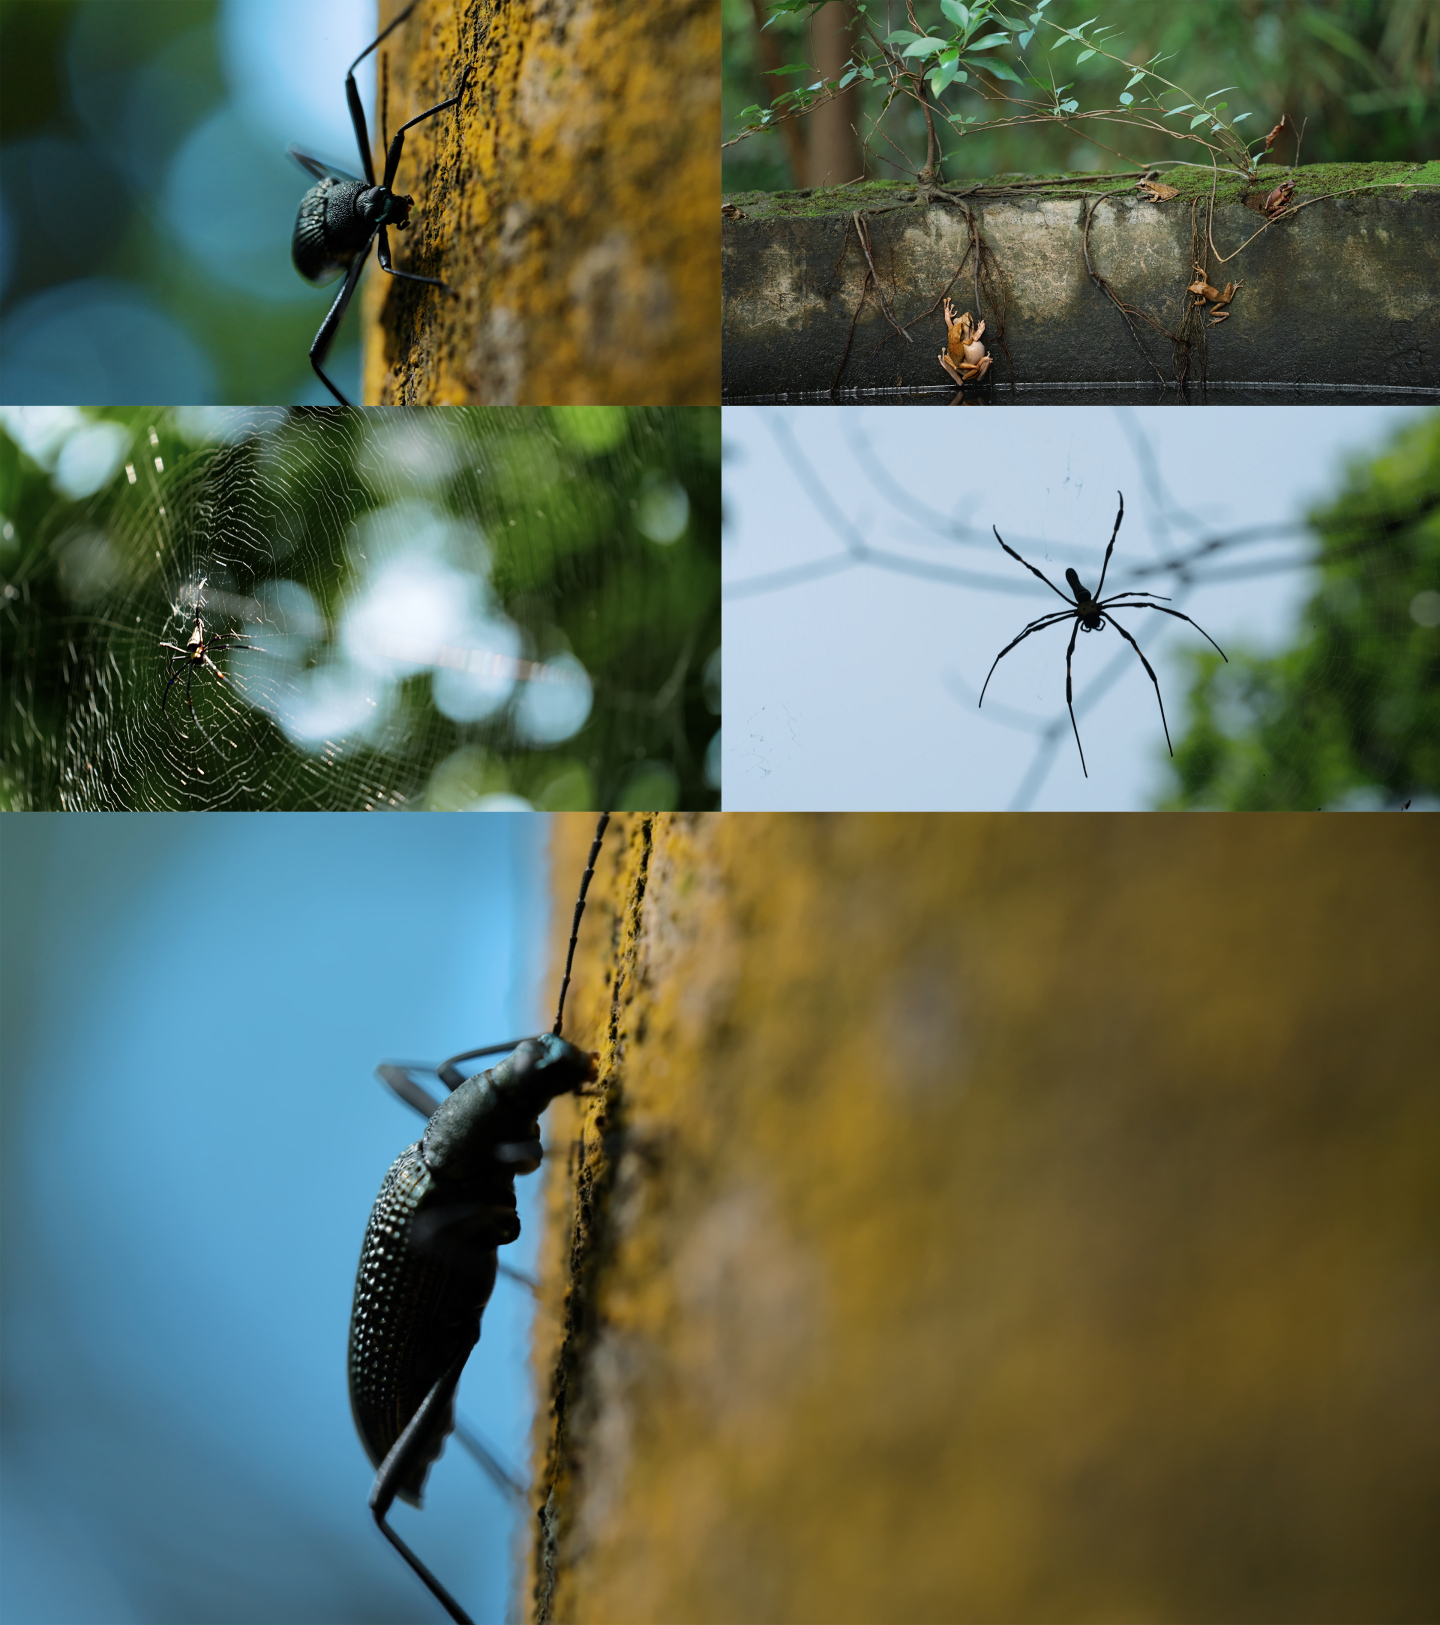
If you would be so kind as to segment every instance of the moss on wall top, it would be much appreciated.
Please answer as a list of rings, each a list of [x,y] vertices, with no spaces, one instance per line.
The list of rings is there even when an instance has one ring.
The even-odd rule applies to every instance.
[[[1150,172],[1177,190],[1175,206],[1214,195],[1216,203],[1247,202],[1254,205],[1283,180],[1294,176],[1296,202],[1363,189],[1387,189],[1387,195],[1403,198],[1416,187],[1440,187],[1440,162],[1423,163],[1319,164],[1292,170],[1266,165],[1252,182],[1231,171],[1214,171],[1196,166],[1170,167]],[[774,193],[746,192],[727,196],[724,201],[756,219],[785,216],[814,217],[922,203],[913,182],[874,180],[833,188]],[[961,179],[946,183],[943,191],[953,200],[969,195],[987,201],[1065,196],[1072,197],[1133,189],[1134,185],[1090,173],[1057,171]]]

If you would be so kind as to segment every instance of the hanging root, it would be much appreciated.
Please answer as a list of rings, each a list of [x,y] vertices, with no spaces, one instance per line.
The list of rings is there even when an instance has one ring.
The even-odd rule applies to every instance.
[[[1162,386],[1168,383],[1141,341],[1136,322],[1143,323],[1171,341],[1173,347],[1180,346],[1187,357],[1190,341],[1167,328],[1149,312],[1123,302],[1107,280],[1095,270],[1089,248],[1090,226],[1100,202],[1113,193],[1108,192],[1098,195],[1085,213],[1082,234],[1082,247],[1088,274],[1119,312],[1142,355]],[[1183,387],[1187,365],[1176,352],[1177,382]]]

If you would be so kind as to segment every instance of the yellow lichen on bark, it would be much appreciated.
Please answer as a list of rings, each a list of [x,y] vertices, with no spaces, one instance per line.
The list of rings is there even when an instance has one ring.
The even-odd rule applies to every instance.
[[[587,1122],[580,1169],[553,1161],[542,1386],[540,1497],[545,1513],[533,1618],[579,1622],[1424,1618],[1440,1590],[1429,1512],[1440,1480],[1440,1435],[1431,1374],[1440,1361],[1440,1102],[1434,1089],[1440,859],[1421,819],[629,815],[613,822],[582,937],[566,1035],[602,1050],[601,1097],[567,1107]],[[557,916],[567,923],[593,822],[578,815],[558,826],[553,862]]]
[[[693,403],[719,400],[718,91],[719,13],[712,0],[660,0],[641,6],[617,6],[602,0],[424,0],[388,43],[390,128],[452,94],[466,75],[462,105],[409,131],[396,189],[416,197],[416,212],[395,264],[446,280],[459,294],[450,298],[370,272],[366,284],[365,400],[383,403]]]

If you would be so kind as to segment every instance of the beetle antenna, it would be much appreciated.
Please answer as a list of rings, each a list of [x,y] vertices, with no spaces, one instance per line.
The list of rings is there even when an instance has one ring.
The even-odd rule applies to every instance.
[[[565,997],[571,978],[571,969],[587,893],[610,814],[606,811],[600,817],[581,883],[572,926],[564,975],[560,992],[553,1032],[556,1036],[560,1036]]]

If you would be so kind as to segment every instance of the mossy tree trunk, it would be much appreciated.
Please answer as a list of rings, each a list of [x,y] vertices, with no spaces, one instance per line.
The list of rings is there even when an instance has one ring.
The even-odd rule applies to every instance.
[[[714,0],[651,0],[633,7],[603,0],[423,0],[385,46],[389,129],[449,96],[468,74],[462,105],[408,131],[396,188],[416,199],[410,230],[390,236],[397,266],[445,279],[459,294],[452,298],[367,271],[364,399],[372,403],[692,403],[719,400],[718,271],[719,15]],[[381,0],[382,25],[401,9],[399,0]]]
[[[1432,1618],[1440,1570],[1431,1524],[1440,1468],[1433,1372],[1440,1367],[1440,1096],[1434,1086],[1440,861],[1423,820],[627,815],[613,822],[583,930],[566,1034],[602,1052],[601,1094],[550,1130],[584,1149],[550,1166],[551,1234],[538,1360],[551,1407],[542,1417],[534,1618],[572,1622]],[[568,921],[592,821],[562,822],[554,851],[556,917]]]

